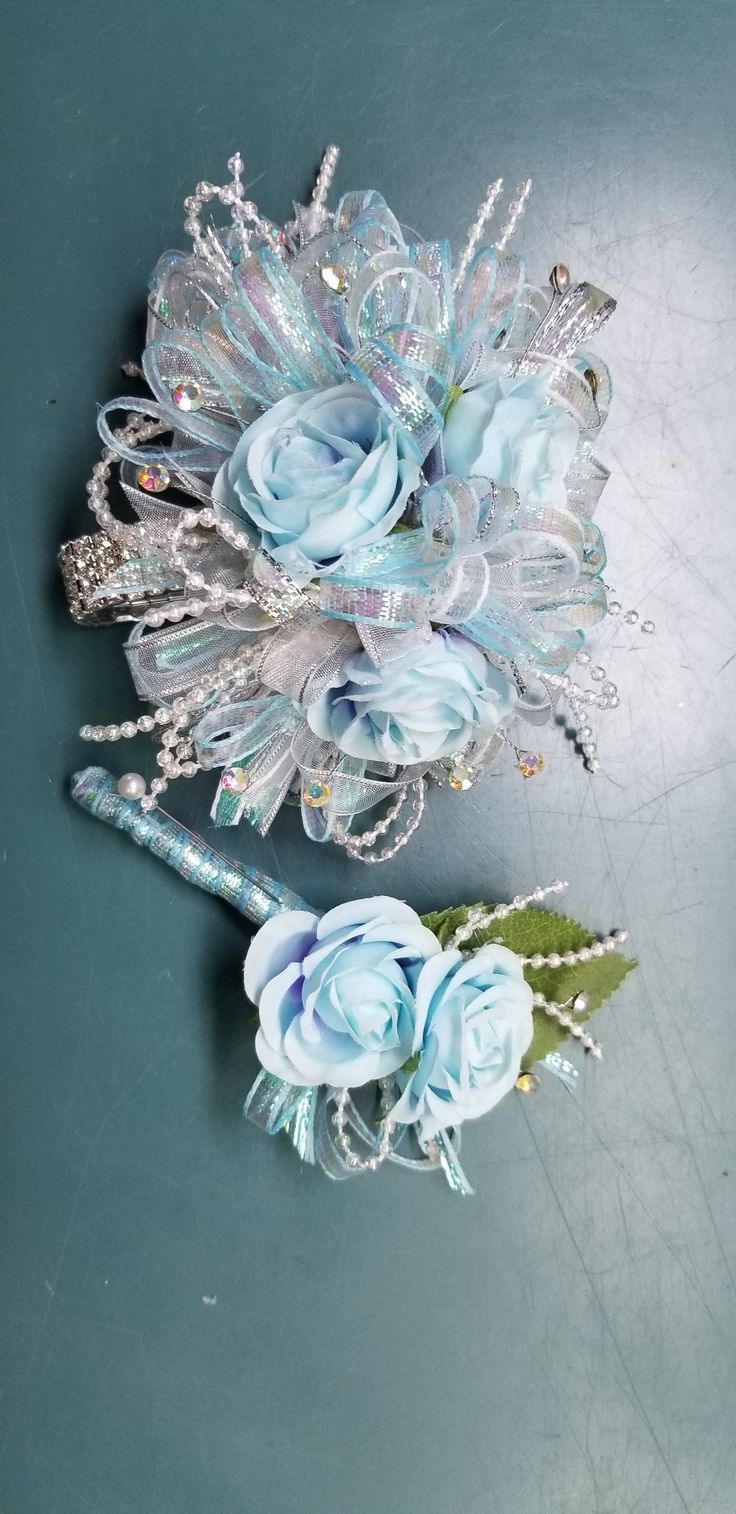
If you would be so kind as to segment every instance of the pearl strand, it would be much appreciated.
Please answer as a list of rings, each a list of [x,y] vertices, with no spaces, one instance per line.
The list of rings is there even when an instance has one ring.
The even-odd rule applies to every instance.
[[[516,896],[510,904],[499,904],[487,912],[482,905],[470,906],[466,922],[458,927],[447,944],[447,948],[451,949],[459,946],[479,930],[487,928],[495,921],[507,918],[509,914],[541,902],[547,895],[560,893],[569,886],[565,880],[557,880],[545,887],[538,886],[526,896]]]
[[[151,532],[142,522],[132,525],[117,521],[108,505],[108,487],[112,463],[118,461],[112,449],[104,448],[101,461],[95,465],[87,487],[90,508],[100,527],[109,536],[138,554],[149,551],[165,559],[168,565],[183,577],[187,588],[205,594],[205,599],[194,598],[148,608],[137,618],[150,628],[159,628],[167,622],[180,622],[187,616],[199,617],[211,610],[220,611],[225,604],[246,605],[253,602],[253,595],[246,589],[226,588],[219,584],[208,584],[203,574],[193,567],[180,546],[184,534],[198,528],[215,529],[227,543],[252,556],[253,548],[245,536],[227,523],[217,521],[213,511],[208,507],[198,510],[184,508],[176,525],[162,540],[160,534]],[[125,445],[135,446],[162,433],[166,429],[157,423],[133,417],[128,425],[115,431],[114,436]]]
[[[415,808],[408,821],[406,828],[390,846],[372,854],[365,854],[365,849],[386,834],[398,816],[410,792],[409,786],[405,786],[399,791],[397,799],[387,812],[383,819],[370,830],[355,836],[347,832],[336,832],[333,838],[338,844],[343,846],[351,860],[359,860],[369,865],[391,860],[409,841],[419,827],[426,807],[426,787],[424,779],[420,778],[412,785],[415,795]]]
[[[186,214],[184,229],[191,238],[197,255],[203,259],[212,270],[219,283],[231,288],[231,268],[221,247],[210,237],[205,234],[200,218],[200,213],[204,206],[220,196],[222,187],[206,181],[199,181],[194,192],[183,201]]]
[[[528,179],[518,188],[516,198],[510,205],[507,220],[502,230],[499,240],[496,245],[498,251],[503,252],[513,237],[519,222],[523,216],[532,190],[532,180]]]
[[[614,617],[622,616],[623,622],[628,625],[636,625],[639,621],[639,614],[636,609],[630,608],[624,611],[621,603],[616,600],[608,601],[608,614]],[[645,634],[654,634],[656,627],[655,622],[649,618],[640,622],[640,630]]]
[[[217,672],[209,675],[185,694],[174,699],[170,707],[161,706],[151,715],[143,715],[135,722],[130,721],[104,726],[82,725],[79,734],[82,739],[90,741],[113,741],[134,736],[139,732],[150,733],[162,726],[162,745],[155,760],[163,770],[164,776],[152,779],[149,793],[141,797],[142,809],[149,810],[156,807],[158,797],[167,790],[169,779],[194,777],[201,767],[192,759],[193,745],[184,734],[195,713],[206,704],[212,693],[225,690],[230,684],[241,682],[251,663],[253,650],[246,646],[239,653],[221,660]]]
[[[331,1118],[336,1130],[335,1143],[349,1168],[374,1171],[384,1162],[391,1152],[391,1139],[396,1127],[396,1122],[387,1117],[381,1121],[379,1138],[372,1154],[366,1157],[360,1156],[353,1147],[347,1132],[350,1091],[347,1087],[337,1091],[335,1098],[335,1112]],[[382,1097],[382,1108],[385,1104],[385,1091]]]
[[[466,242],[452,281],[453,292],[457,293],[461,288],[465,274],[474,255],[484,230],[491,217],[503,187],[503,180],[499,178],[487,186],[486,195],[478,210],[476,218],[468,230]]]
[[[569,1012],[570,1008],[581,1013],[587,1009],[588,1003],[585,994],[574,995],[562,1004],[546,999],[542,993],[536,992],[532,995],[534,1008],[540,1009],[550,1018],[555,1020],[576,1039],[579,1041],[584,1050],[598,1060],[602,1058],[602,1049],[600,1045]]]
[[[324,152],[312,194],[312,206],[320,210],[324,209],[340,155],[340,148],[334,144],[330,144]]]
[[[141,545],[148,545],[149,537],[142,523],[131,525],[117,521],[108,505],[109,492],[108,487],[112,464],[119,460],[112,449],[105,447],[98,462],[94,465],[91,476],[86,485],[89,507],[101,529],[112,539],[138,552]],[[125,445],[135,446],[160,434],[166,429],[157,422],[147,421],[135,415],[128,418],[128,423],[114,432],[115,437]]]
[[[398,792],[396,799],[386,812],[383,818],[370,829],[359,835],[353,835],[349,832],[338,832],[336,839],[339,844],[345,847],[359,849],[370,845],[387,833],[393,823],[397,818],[408,796],[408,786],[403,786]]]
[[[616,930],[609,935],[595,941],[589,946],[583,947],[576,951],[569,951],[562,954],[552,953],[547,955],[536,953],[530,956],[521,956],[520,960],[524,966],[537,970],[547,967],[557,969],[563,966],[572,966],[588,962],[595,958],[599,958],[626,942],[629,933],[624,930]]]

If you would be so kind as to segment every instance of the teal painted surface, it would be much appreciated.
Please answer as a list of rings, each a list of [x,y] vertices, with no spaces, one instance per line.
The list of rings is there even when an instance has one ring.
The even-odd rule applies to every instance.
[[[4,369],[2,602],[4,683],[1,1081],[4,1149],[0,1507],[4,1514],[556,1514],[732,1514],[736,1504],[732,1266],[736,1236],[733,1071],[734,658],[732,457],[734,8],[729,4],[456,3],[90,4],[15,6],[4,63]],[[378,185],[405,222],[427,234],[461,236],[491,176],[538,185],[522,243],[538,277],[558,258],[621,298],[601,346],[613,366],[617,399],[607,434],[614,475],[603,504],[614,582],[660,626],[654,641],[616,630],[606,660],[625,698],[600,740],[605,773],[592,785],[559,738],[542,779],[524,784],[510,768],[467,796],[437,796],[419,838],[379,880],[420,907],[516,892],[561,874],[573,880],[569,909],[600,930],[627,923],[641,967],[597,1021],[606,1061],[585,1071],[575,1098],[554,1082],[534,1099],[510,1098],[463,1146],[479,1196],[460,1203],[438,1182],[388,1172],[340,1188],[299,1167],[287,1146],[244,1126],[239,1109],[255,1065],[239,980],[245,924],[71,807],[65,777],[89,757],[73,734],[83,720],[119,719],[133,707],[116,629],[84,632],[68,621],[54,569],[56,542],[87,529],[82,487],[96,453],[95,406],[120,391],[119,362],[136,355],[146,276],[162,248],[178,243],[182,197],[241,145],[263,209],[283,218],[329,139],[343,144],[339,187]],[[375,887],[377,878],[309,845],[286,814],[266,842],[238,833],[232,854],[274,870],[321,907]],[[201,827],[209,796],[205,780],[180,788],[176,812]]]

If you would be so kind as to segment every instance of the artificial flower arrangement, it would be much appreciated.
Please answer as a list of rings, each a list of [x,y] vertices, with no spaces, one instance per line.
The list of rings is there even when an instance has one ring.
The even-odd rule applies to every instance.
[[[73,799],[259,925],[245,961],[245,990],[260,1019],[255,1044],[262,1068],[246,1099],[245,1114],[270,1133],[285,1129],[302,1158],[337,1178],[395,1163],[418,1171],[441,1167],[454,1191],[472,1192],[458,1159],[462,1125],[489,1112],[512,1087],[529,1092],[544,1067],[571,1086],[577,1074],[564,1043],[601,1057],[586,1021],[634,965],[615,952],[626,932],[600,937],[540,905],[564,883],[501,903],[449,908],[421,918],[403,901],[380,894],[320,914],[275,879],[226,859],[158,808],[172,779],[219,771],[211,818],[221,827],[247,820],[264,834],[284,801],[299,805],[308,837],[341,844],[349,856],[373,864],[395,855],[420,825],[428,778],[462,794],[507,746],[525,778],[542,771],[543,754],[522,747],[519,724],[544,725],[562,700],[589,772],[599,767],[589,714],[618,706],[618,691],[584,645],[589,630],[623,607],[606,595],[604,541],[592,518],[608,473],[593,451],[611,399],[609,371],[587,345],[614,308],[614,300],[555,265],[547,289],[532,285],[510,244],[531,187],[522,185],[494,242],[487,235],[502,184],[491,184],[459,258],[444,241],[414,242],[376,191],[350,193],[326,209],[338,150],[326,152],[311,201],[279,228],[246,198],[239,154],[223,187],[202,183],[185,205],[193,251],[165,253],[153,274],[143,366],[126,365],[152,392],[104,405],[98,422],[105,448],[87,489],[99,532],[61,548],[61,566],[72,613],[79,622],[135,621],[125,650],[136,691],[152,710],[122,724],[81,728],[86,740],[117,742],[147,731],[158,743],[156,778],[89,767],[72,780]],[[112,513],[108,490],[114,466],[137,520],[125,524]],[[204,208],[220,204],[231,212],[227,225],[201,219]]]
[[[143,811],[103,768],[90,767],[74,776],[71,793],[79,806],[131,837],[194,884],[223,899],[259,927],[245,957],[244,987],[259,1016],[254,1047],[262,1067],[245,1100],[245,1115],[271,1135],[285,1130],[303,1161],[338,1179],[378,1170],[386,1161],[414,1171],[443,1170],[450,1188],[465,1196],[473,1191],[458,1158],[462,1124],[490,1112],[514,1086],[526,1094],[537,1087],[542,1068],[573,1088],[578,1070],[564,1053],[565,1043],[577,1044],[596,1061],[602,1051],[586,1023],[635,965],[617,952],[628,936],[619,929],[599,939],[575,921],[539,906],[567,886],[560,881],[504,904],[459,906],[420,917],[407,903],[388,895],[354,900],[320,915],[285,885],[251,867],[227,860],[161,810]]]
[[[506,747],[526,778],[545,766],[519,730],[544,724],[563,700],[588,770],[598,767],[591,712],[616,708],[619,692],[583,646],[588,631],[622,606],[606,599],[604,542],[592,518],[608,473],[593,451],[609,407],[610,374],[587,344],[615,308],[613,299],[556,264],[546,290],[528,282],[522,259],[509,248],[531,186],[522,186],[494,243],[488,232],[502,183],[491,184],[459,258],[444,241],[412,241],[377,191],[346,193],[332,212],[325,206],[338,150],[326,152],[312,199],[284,228],[273,225],[246,197],[238,154],[224,187],[202,183],[185,205],[193,251],[164,253],[153,275],[142,373],[153,397],[129,397],[103,406],[98,423],[105,446],[89,485],[90,504],[101,531],[62,548],[61,562],[73,614],[80,620],[135,620],[126,652],[137,693],[154,711],[116,725],[82,727],[84,738],[102,741],[153,733],[160,771],[148,786],[137,773],[122,777],[123,792],[150,811],[175,777],[219,772],[211,815],[218,826],[248,820],[264,834],[284,800],[299,805],[308,837],[341,844],[350,856],[375,863],[395,854],[419,826],[429,779],[463,793]],[[130,525],[115,518],[108,497],[113,466],[138,520]],[[203,222],[204,210],[228,206],[229,223]],[[128,419],[114,430],[111,415],[122,408]],[[361,817],[378,807],[378,819],[367,829]]]

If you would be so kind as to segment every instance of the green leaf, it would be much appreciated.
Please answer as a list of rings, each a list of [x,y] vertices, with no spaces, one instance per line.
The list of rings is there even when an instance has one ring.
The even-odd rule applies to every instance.
[[[494,920],[491,925],[475,932],[463,945],[463,949],[472,949],[491,942],[501,943],[521,956],[564,954],[592,944],[597,938],[571,917],[542,909],[529,908],[511,912],[506,918]],[[525,969],[525,977],[534,991],[543,993],[546,998],[562,1003],[583,990],[588,998],[588,1010],[576,1018],[583,1024],[616,989],[636,964],[617,952],[608,952],[600,958],[559,968]],[[527,1070],[567,1039],[570,1034],[559,1023],[545,1015],[543,1010],[534,1010],[534,1038],[521,1065]],[[436,935],[443,946],[447,945],[458,926],[466,922],[469,906],[461,906],[424,915],[423,922]],[[487,910],[494,906],[482,905]]]
[[[409,1075],[413,1074],[419,1068],[420,1058],[420,1053],[416,1052],[408,1058],[401,1067],[400,1071]]]

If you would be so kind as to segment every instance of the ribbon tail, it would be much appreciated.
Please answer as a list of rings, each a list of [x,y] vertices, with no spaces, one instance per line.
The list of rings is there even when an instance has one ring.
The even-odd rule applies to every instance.
[[[306,1088],[290,1119],[285,1123],[284,1128],[302,1161],[310,1165],[315,1165],[314,1129],[320,1090],[314,1087]]]
[[[420,1139],[420,1143],[430,1158],[441,1166],[450,1189],[464,1197],[473,1196],[475,1191],[466,1176],[458,1158],[457,1152],[446,1131],[440,1131],[427,1140]]]
[[[284,1081],[264,1069],[258,1074],[247,1095],[243,1109],[244,1116],[270,1135],[276,1134],[293,1120],[307,1093],[314,1091]]]

